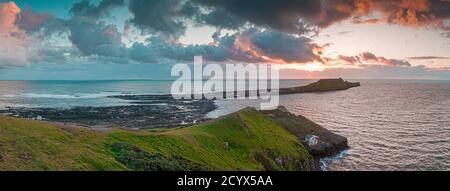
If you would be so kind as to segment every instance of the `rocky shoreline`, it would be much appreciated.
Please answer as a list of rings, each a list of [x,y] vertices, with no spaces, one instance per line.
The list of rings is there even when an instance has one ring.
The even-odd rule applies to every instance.
[[[196,100],[192,99],[188,100],[181,100],[175,99],[170,95],[130,95],[108,96],[111,98],[126,100],[131,105],[123,106],[99,107],[50,108],[8,108],[0,111],[0,115],[4,115],[32,119],[44,120],[52,122],[74,123],[94,128],[116,128],[139,129],[166,128],[186,126],[202,122],[208,120],[206,115],[217,108],[213,100],[201,99],[203,100]],[[309,85],[289,88],[283,88],[279,90],[280,95],[286,94],[305,93],[344,90],[354,87],[360,86],[359,82],[353,83],[345,81],[340,79],[323,79]]]
[[[165,128],[186,126],[202,122],[208,120],[206,114],[216,109],[214,101],[210,100],[176,100],[170,95],[127,95],[125,96],[112,96],[115,98],[131,101],[132,105],[126,106],[102,107],[85,107],[63,108],[9,108],[5,110],[0,110],[0,115],[4,115],[32,119],[44,120],[52,122],[74,123],[94,128],[115,128],[138,129]]]
[[[340,135],[336,134],[317,124],[303,116],[290,113],[284,106],[281,106],[275,110],[261,111],[280,126],[292,134],[294,134],[305,147],[312,156],[316,159],[316,163],[318,163],[318,160],[322,158],[327,157],[333,156],[342,151],[349,148],[347,138]],[[314,144],[310,144],[308,138],[312,136],[317,137],[317,142]]]

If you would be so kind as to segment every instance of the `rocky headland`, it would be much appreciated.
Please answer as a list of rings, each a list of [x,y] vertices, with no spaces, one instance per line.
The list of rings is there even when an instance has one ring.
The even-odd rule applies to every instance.
[[[334,133],[321,126],[317,124],[305,117],[300,115],[296,115],[288,111],[284,106],[280,106],[280,107],[274,110],[262,111],[265,115],[271,119],[283,128],[289,132],[293,134],[300,140],[311,155],[317,158],[320,158],[332,156],[343,150],[348,149],[348,143],[347,138]],[[316,136],[318,140],[316,144],[312,145],[308,144],[307,136]]]
[[[332,91],[346,90],[355,87],[359,87],[361,84],[358,82],[351,82],[345,81],[341,78],[337,78],[339,79],[322,79],[316,82],[309,84],[305,86],[301,86],[288,88],[280,88],[279,91],[280,95],[290,94],[311,93],[325,92]]]

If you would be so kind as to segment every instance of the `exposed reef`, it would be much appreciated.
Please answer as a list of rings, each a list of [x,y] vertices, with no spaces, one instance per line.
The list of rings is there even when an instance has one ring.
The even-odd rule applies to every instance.
[[[125,106],[103,107],[85,107],[63,108],[10,108],[6,110],[0,110],[0,112],[12,116],[24,118],[31,118],[35,119],[40,116],[47,121],[75,123],[91,127],[110,128],[108,127],[141,129],[158,128],[165,128],[192,125],[207,120],[206,114],[217,108],[212,100],[176,100],[170,95],[127,95],[125,96],[114,96],[114,98],[129,100],[134,105]]]

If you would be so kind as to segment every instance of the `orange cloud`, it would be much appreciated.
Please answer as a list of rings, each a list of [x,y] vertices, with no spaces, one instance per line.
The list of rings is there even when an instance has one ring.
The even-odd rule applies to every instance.
[[[0,3],[0,30],[4,31],[15,27],[15,23],[17,16],[20,12],[20,8],[13,2],[10,2],[6,3]]]
[[[446,0],[355,0],[354,2],[355,10],[353,18],[353,22],[357,24],[371,24],[383,22],[400,25],[417,27],[419,26],[437,28],[444,30],[449,30],[447,25],[445,27],[444,21],[450,18],[450,1]],[[375,12],[381,15],[377,18],[371,18]]]
[[[28,65],[28,56],[29,56],[27,48],[30,42],[30,40],[27,36],[24,31],[20,30],[15,24],[17,19],[17,15],[21,12],[20,8],[13,2],[9,2],[5,3],[0,3],[0,64],[0,68],[19,66]]]

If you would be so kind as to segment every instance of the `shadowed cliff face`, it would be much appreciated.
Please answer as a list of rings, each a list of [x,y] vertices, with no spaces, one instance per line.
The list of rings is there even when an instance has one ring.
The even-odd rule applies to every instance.
[[[308,150],[310,154],[316,157],[324,157],[331,156],[343,150],[348,148],[348,143],[347,138],[336,134],[328,130],[308,119],[300,115],[297,116],[289,112],[285,107],[282,106],[275,110],[265,111],[262,112],[271,119],[281,127],[298,137],[299,141],[301,141]],[[310,146],[305,142],[305,138],[309,135],[314,135],[319,137],[319,141],[317,145]]]

